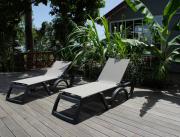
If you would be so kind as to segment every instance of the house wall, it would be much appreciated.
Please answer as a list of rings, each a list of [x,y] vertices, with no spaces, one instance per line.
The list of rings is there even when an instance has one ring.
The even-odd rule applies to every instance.
[[[180,13],[177,13],[172,19],[170,24],[169,27],[170,29],[176,25],[179,20],[180,22]],[[171,37],[169,38],[170,40],[175,37],[175,36],[180,35],[180,31],[175,30],[174,32],[173,30]]]
[[[110,18],[108,18],[108,21],[111,22],[122,20],[125,20],[138,18],[142,18],[143,16],[143,15],[139,13],[141,12],[136,12],[136,13],[131,10],[131,9],[126,6],[128,8],[121,9],[123,10],[118,11],[110,16]]]

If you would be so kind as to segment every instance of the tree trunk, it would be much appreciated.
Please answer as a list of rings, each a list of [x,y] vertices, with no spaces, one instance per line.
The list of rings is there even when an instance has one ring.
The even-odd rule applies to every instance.
[[[28,68],[32,68],[33,64],[32,65],[33,61],[33,57],[30,55],[32,55],[31,52],[33,52],[33,48],[34,44],[33,42],[32,27],[32,7],[31,0],[27,0],[27,4],[25,14],[25,37],[26,51],[28,52],[27,57],[27,66]]]

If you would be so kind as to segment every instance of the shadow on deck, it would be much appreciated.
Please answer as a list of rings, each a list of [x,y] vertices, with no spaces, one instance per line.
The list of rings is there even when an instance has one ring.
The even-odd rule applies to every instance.
[[[81,121],[79,124],[75,125],[65,122],[51,115],[52,108],[55,100],[58,94],[56,93],[50,96],[47,96],[46,92],[40,89],[36,92],[34,94],[31,101],[23,105],[14,104],[9,102],[5,101],[6,90],[8,89],[9,84],[11,80],[15,80],[17,78],[21,78],[25,74],[10,75],[6,75],[2,74],[4,75],[0,75],[0,136],[3,137],[44,137],[42,136],[51,137],[70,137],[74,136],[81,137],[107,137],[111,136],[115,137],[128,136],[138,136],[157,137],[155,136],[167,137],[171,136],[176,137],[180,136],[180,97],[179,93],[172,93],[167,91],[155,92],[151,90],[147,89],[142,89],[136,88],[133,98],[129,99],[130,100],[124,102],[123,98],[121,103],[108,111],[104,111],[104,108],[99,101],[97,97],[91,98],[92,101],[84,105],[80,114]],[[75,106],[63,100],[60,104],[60,109],[69,113],[73,112]]]

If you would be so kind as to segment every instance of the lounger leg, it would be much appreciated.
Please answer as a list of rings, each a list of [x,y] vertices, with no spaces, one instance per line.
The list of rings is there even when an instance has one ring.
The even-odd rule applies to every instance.
[[[129,98],[133,96],[134,90],[135,82],[131,82],[130,90],[129,97]]]
[[[28,86],[27,86],[25,90],[23,98],[22,99],[23,104],[24,103],[26,98],[29,94],[30,90]]]
[[[81,101],[77,104],[77,108],[76,113],[74,119],[74,123],[78,123],[79,121],[79,117],[81,109],[82,104],[82,100],[79,100]]]
[[[70,78],[70,82],[69,87],[72,87],[74,82],[74,75],[71,75]]]
[[[28,94],[29,88],[27,87],[25,87],[25,90],[24,95],[22,99],[23,100],[19,100],[14,98],[10,98],[10,95],[12,91],[13,87],[12,85],[11,85],[8,91],[6,98],[7,101],[14,103],[20,104],[24,104],[25,102],[25,98]]]
[[[44,81],[42,84],[48,95],[51,95],[51,92],[48,87],[46,83]]]
[[[82,104],[82,99],[78,99],[68,96],[64,95],[63,96],[61,92],[56,99],[56,100],[53,107],[52,114],[53,115],[59,118],[71,123],[76,124],[79,122],[79,116]],[[61,99],[72,102],[77,104],[77,109],[74,115],[70,117],[71,116],[67,116],[67,115],[60,112],[57,112],[57,108],[60,100]]]
[[[7,93],[6,99],[7,101],[10,97],[10,96],[12,89],[12,84],[9,88],[8,92]]]
[[[101,99],[106,110],[108,110],[110,107],[107,102],[103,93],[101,93],[103,92],[99,93],[101,97]]]
[[[53,107],[52,114],[55,114],[53,113],[57,111],[58,104],[60,100],[61,94],[61,92],[57,97],[56,99]]]

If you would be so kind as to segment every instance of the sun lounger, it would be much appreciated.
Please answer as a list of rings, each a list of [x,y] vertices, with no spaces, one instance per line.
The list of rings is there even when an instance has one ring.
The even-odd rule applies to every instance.
[[[133,94],[131,93],[133,92],[133,88],[132,87],[130,93],[128,93],[128,92],[125,87],[130,85],[130,82],[124,83],[121,82],[124,74],[126,70],[129,63],[129,59],[122,59],[120,60],[112,58],[109,58],[98,79],[96,82],[91,82],[91,83],[78,86],[61,90],[62,91],[58,96],[55,102],[52,112],[52,114],[66,121],[73,123],[77,123],[79,118],[79,115],[81,107],[84,103],[84,101],[89,97],[98,94],[100,95],[103,103],[106,109],[108,109],[110,108],[112,103],[116,97],[120,92],[124,92],[126,95],[127,99],[129,98],[129,94]],[[60,99],[62,99],[76,104],[77,108],[77,109],[74,116],[72,117],[66,115],[60,112],[57,112],[57,109]],[[111,103],[109,105],[105,97],[104,92],[108,90],[114,90],[114,91],[110,100]]]
[[[55,61],[53,65],[47,71],[44,75],[32,77],[33,78],[28,78],[15,81],[12,81],[10,86],[9,89],[8,94],[7,92],[6,100],[12,102],[22,104],[24,103],[23,98],[22,100],[18,100],[14,98],[10,98],[10,95],[12,91],[12,89],[16,88],[20,88],[25,90],[24,95],[25,96],[27,96],[28,92],[32,89],[39,86],[43,86],[48,94],[50,95],[51,94],[49,88],[48,89],[48,84],[53,83],[54,87],[58,83],[62,81],[66,83],[67,87],[68,85],[67,80],[62,78],[62,77],[64,73],[67,69],[71,63],[72,62],[56,61]]]

